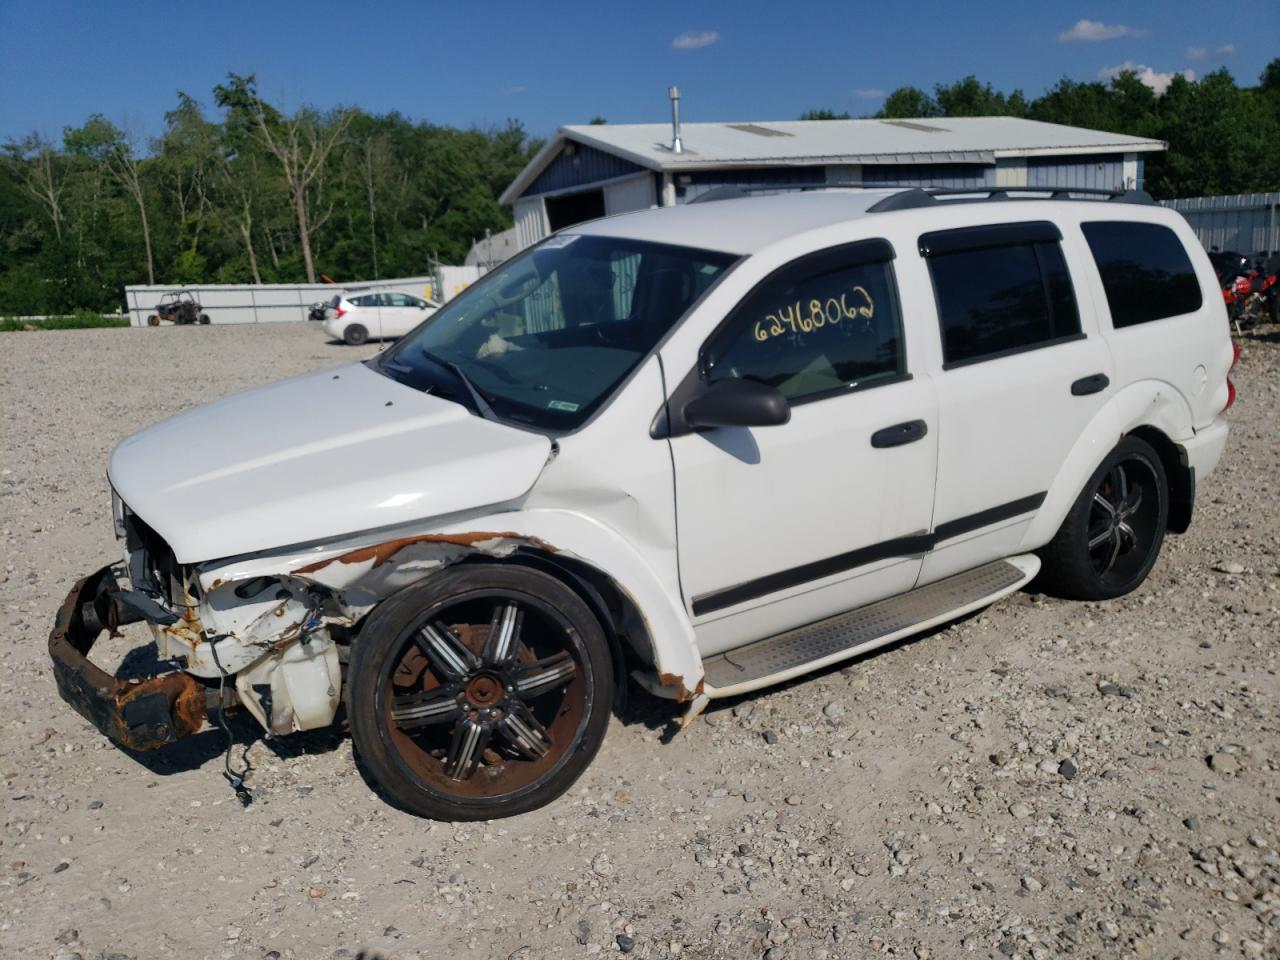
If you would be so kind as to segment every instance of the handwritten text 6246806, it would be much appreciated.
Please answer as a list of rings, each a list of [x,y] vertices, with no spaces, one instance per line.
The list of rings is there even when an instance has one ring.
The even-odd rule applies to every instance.
[[[823,299],[816,298],[808,300],[807,311],[802,301],[798,300],[770,314],[754,325],[754,337],[759,343],[789,333],[808,333],[827,326],[859,318],[869,319],[874,316],[875,302],[863,286],[856,286],[849,292]]]

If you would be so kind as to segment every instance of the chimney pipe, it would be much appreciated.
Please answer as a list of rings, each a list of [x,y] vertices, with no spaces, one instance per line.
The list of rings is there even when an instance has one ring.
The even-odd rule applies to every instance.
[[[672,123],[673,137],[671,147],[672,152],[678,154],[683,152],[680,125],[680,92],[678,86],[672,85],[668,90],[668,95],[671,101],[672,113]]]

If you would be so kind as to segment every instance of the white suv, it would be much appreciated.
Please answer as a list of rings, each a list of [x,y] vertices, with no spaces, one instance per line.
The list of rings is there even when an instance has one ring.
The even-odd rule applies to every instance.
[[[399,292],[357,293],[335,296],[326,309],[323,329],[331,337],[351,345],[361,345],[371,338],[378,339],[397,338],[406,334],[434,313],[438,305],[418,297]]]
[[[830,191],[717,201],[601,219],[558,234],[487,275],[418,330],[375,358],[226,398],[128,437],[112,454],[109,473],[128,562],[85,578],[66,599],[50,642],[62,695],[117,742],[145,750],[198,729],[210,709],[238,703],[274,735],[328,725],[344,701],[357,752],[387,795],[408,810],[440,819],[490,818],[530,810],[562,794],[598,752],[615,699],[630,679],[698,714],[710,699],[741,694],[853,656],[987,605],[1033,580],[1065,596],[1099,600],[1133,591],[1151,571],[1166,532],[1187,529],[1196,490],[1223,452],[1233,350],[1212,267],[1183,218],[1137,198],[986,197],[887,189]],[[152,623],[160,654],[185,671],[130,685],[101,674],[85,657],[100,630],[140,618]],[[174,456],[198,436],[201,457]]]

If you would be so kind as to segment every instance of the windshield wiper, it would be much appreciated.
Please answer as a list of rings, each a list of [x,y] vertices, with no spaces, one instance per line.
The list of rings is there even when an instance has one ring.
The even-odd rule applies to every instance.
[[[433,363],[444,368],[454,375],[467,391],[473,402],[477,411],[485,420],[497,420],[496,415],[482,392],[477,388],[459,365],[435,354],[423,347],[421,353],[424,358]]]

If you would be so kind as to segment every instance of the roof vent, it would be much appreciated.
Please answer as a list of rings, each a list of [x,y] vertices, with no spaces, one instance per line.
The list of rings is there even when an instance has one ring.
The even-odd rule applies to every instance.
[[[668,90],[668,95],[671,101],[672,115],[672,125],[673,137],[671,145],[671,152],[678,154],[684,152],[681,137],[679,104],[680,106],[680,92],[678,86],[672,85]]]
[[[882,120],[881,122],[887,124],[922,132],[950,132],[945,128],[918,123],[905,120]]]
[[[752,123],[742,123],[740,124],[728,124],[728,128],[764,137],[789,137],[794,134]]]

